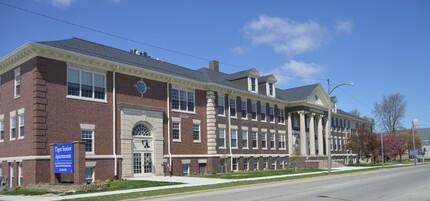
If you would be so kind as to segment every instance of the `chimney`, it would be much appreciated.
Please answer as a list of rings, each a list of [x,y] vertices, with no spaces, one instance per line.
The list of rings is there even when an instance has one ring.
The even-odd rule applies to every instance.
[[[211,60],[210,62],[209,60],[209,69],[213,71],[219,72],[219,62],[215,60]]]

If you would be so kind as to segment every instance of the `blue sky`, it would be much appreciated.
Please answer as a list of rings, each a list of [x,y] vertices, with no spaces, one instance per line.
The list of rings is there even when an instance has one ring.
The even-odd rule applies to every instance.
[[[339,98],[338,106],[346,112],[357,108],[363,115],[372,116],[373,103],[381,100],[383,95],[398,93],[405,95],[407,102],[407,110],[403,125],[410,129],[412,119],[417,117],[422,127],[430,127],[430,107],[427,102],[430,98],[430,1],[423,0],[339,1],[330,0],[326,1],[310,0],[251,1],[247,0],[230,1],[224,0],[217,1],[185,0],[180,1],[100,0],[87,1],[81,0],[32,0],[22,1],[0,0],[4,3],[103,32],[92,31],[13,8],[0,4],[0,24],[2,29],[0,36],[0,58],[2,58],[28,41],[46,41],[77,37],[125,50],[135,49],[148,52],[152,57],[189,68],[196,69],[208,66],[208,59],[220,60],[220,70],[228,73],[240,71],[249,68],[255,68],[262,74],[275,73],[278,79],[277,87],[288,88],[320,82],[326,89],[327,85],[326,79],[330,79],[333,85],[346,82],[353,82],[355,86],[338,88],[333,94]],[[180,52],[195,57],[183,56],[164,49]],[[104,33],[130,39],[125,40]]]

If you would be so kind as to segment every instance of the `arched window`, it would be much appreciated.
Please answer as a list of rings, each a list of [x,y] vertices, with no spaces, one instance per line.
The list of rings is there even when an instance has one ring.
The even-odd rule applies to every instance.
[[[144,136],[149,137],[151,136],[151,132],[149,128],[146,125],[142,124],[139,124],[135,125],[132,131],[132,135],[135,136],[142,136],[142,137]]]

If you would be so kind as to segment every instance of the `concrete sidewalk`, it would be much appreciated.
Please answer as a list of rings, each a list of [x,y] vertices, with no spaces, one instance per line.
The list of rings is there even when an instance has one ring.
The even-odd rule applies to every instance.
[[[154,187],[134,189],[113,191],[94,193],[72,195],[62,196],[55,195],[37,196],[10,196],[0,195],[0,200],[5,201],[14,201],[18,200],[23,201],[49,201],[69,199],[73,199],[95,197],[112,195],[119,194],[123,194],[139,192],[143,192],[164,189],[168,189],[188,187],[209,185],[225,183],[241,181],[249,181],[269,179],[281,178],[298,176],[324,174],[328,171],[320,171],[318,172],[302,173],[294,174],[271,176],[265,177],[261,177],[242,179],[217,179],[197,177],[183,177],[175,176],[171,177],[157,176],[148,177],[132,178],[128,180],[143,180],[152,181],[175,182],[185,183],[184,184],[165,186]],[[381,166],[372,166],[370,167],[345,167],[333,168],[331,172],[338,172],[356,170],[374,168],[381,168]],[[395,165],[389,165],[392,166],[403,166],[407,164],[397,164]]]

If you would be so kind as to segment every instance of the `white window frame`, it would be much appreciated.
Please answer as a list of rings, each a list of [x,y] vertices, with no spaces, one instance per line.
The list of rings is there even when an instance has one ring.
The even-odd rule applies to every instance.
[[[22,161],[18,162],[17,161],[18,171],[18,185],[22,186],[23,184],[23,165]]]
[[[193,120],[193,142],[196,143],[200,143],[201,141],[201,121],[199,120]],[[195,126],[198,126],[198,131],[197,129],[198,135],[198,140],[194,139],[196,130],[195,131]]]
[[[244,171],[248,171],[249,169],[249,158],[243,158],[243,169]]]
[[[274,133],[270,133],[270,146],[271,144],[270,149],[276,150],[276,134]],[[273,141],[273,145],[272,147],[272,143]]]
[[[87,131],[91,132],[91,137],[92,142],[91,144],[92,150],[90,151],[86,151],[86,155],[87,154],[94,154],[95,152],[95,134],[94,129],[95,131],[95,125],[93,124],[80,124],[80,130],[81,128],[80,137],[83,142],[85,140],[82,137],[82,133],[83,131]],[[86,137],[85,139],[87,139]],[[86,150],[86,148],[84,149]],[[85,143],[86,145],[86,142]]]
[[[237,98],[235,97],[229,97],[229,113],[231,118],[237,118],[237,112],[238,114],[237,107]],[[235,112],[235,114],[233,115],[231,115],[231,112],[232,108],[234,108]],[[232,107],[233,105],[234,107]],[[233,103],[235,104],[232,104]]]
[[[17,139],[17,135],[16,122],[16,111],[12,111],[11,113],[10,111],[10,130],[9,128],[10,134],[10,141],[13,141]],[[12,132],[13,134],[12,129],[14,128],[15,130],[15,135],[16,136],[12,137]]]
[[[232,161],[232,171],[237,171],[238,169],[238,158],[233,158]]]
[[[269,119],[270,123],[275,123],[275,115],[274,106],[270,105],[269,106]],[[271,120],[272,115],[273,117]]]
[[[73,64],[68,64],[67,71],[66,86],[67,84],[66,94],[66,98],[84,100],[99,102],[107,102],[107,85],[106,72],[96,71],[88,69],[84,67]],[[79,80],[77,84],[79,84],[79,95],[69,95],[68,86],[69,88],[69,70],[73,70],[78,71],[79,75]],[[92,76],[92,97],[83,97],[82,94],[82,75],[83,71],[85,73],[90,73]],[[103,99],[95,98],[95,75],[103,76],[104,82],[104,97]]]
[[[237,149],[238,147],[238,137],[237,133],[238,129],[236,128],[231,128],[230,130],[231,134],[230,137],[231,135],[230,144],[232,149]],[[233,138],[235,141],[235,143],[233,143]]]
[[[258,137],[258,131],[254,131],[254,130],[251,132],[252,136],[252,145],[254,145],[254,139],[256,142],[256,146],[254,146],[256,147],[252,146],[252,149],[257,149],[259,148],[258,144],[259,146]],[[255,140],[254,138],[255,135]]]
[[[249,142],[248,133],[248,129],[246,129],[242,128],[242,149],[249,149]],[[246,143],[243,142],[246,140]],[[247,146],[244,146],[245,145]]]
[[[279,116],[278,119],[278,123],[281,124],[285,125],[285,110],[282,106],[282,108],[278,108],[279,115],[277,116]]]
[[[251,102],[251,118],[253,121],[257,121],[258,117],[257,108],[257,103],[255,102]],[[253,114],[255,113],[255,119],[253,115]]]
[[[262,131],[261,133],[262,143],[262,149],[267,150],[268,146],[267,148],[267,133],[266,131]]]
[[[258,78],[256,77],[251,76],[249,77],[248,78],[248,91],[255,93],[258,93]],[[252,86],[253,86],[252,79],[254,79],[254,84],[255,88],[253,91]]]
[[[19,67],[14,70],[14,98],[19,98],[20,96],[20,92],[22,91],[21,88],[21,80],[20,67]],[[17,89],[17,88],[19,87],[19,93]]]
[[[5,138],[4,132],[5,134],[4,129],[4,114],[1,114],[0,117],[0,142],[4,142],[4,136]]]
[[[22,108],[18,110],[18,127],[17,131],[18,139],[24,139],[25,137],[25,116],[24,114],[25,110],[26,109]],[[21,134],[22,131],[22,136]]]
[[[219,116],[225,116],[225,96],[220,94],[218,94],[218,100],[217,111]],[[222,113],[219,113],[219,107],[222,105],[223,108]],[[221,103],[223,104],[220,104]]]
[[[196,108],[195,96],[196,96],[195,90],[182,88],[177,86],[173,86],[171,91],[172,99],[172,111],[186,113],[190,113],[195,114]],[[173,102],[174,100],[173,95],[173,91],[176,90],[178,91],[178,100],[177,98],[178,104],[178,108],[173,108]],[[184,92],[185,94],[185,98],[184,100],[186,101],[185,108],[182,109],[181,106],[181,92]],[[193,110],[191,111],[189,107],[189,103],[193,102]],[[191,100],[189,96],[191,92],[193,95]]]
[[[281,150],[285,150],[286,148],[286,134],[284,133],[280,133],[278,134],[279,136],[279,143],[278,141],[279,145],[279,149]]]
[[[172,141],[175,142],[181,142],[182,137],[181,136],[181,118],[172,117]],[[175,139],[173,135],[174,133],[174,129],[175,129],[173,125],[175,124],[178,124],[178,139]]]
[[[266,85],[266,90],[267,94],[266,95],[270,97],[276,97],[276,90],[275,83],[267,82]],[[270,90],[270,85],[272,85],[272,90]],[[272,94],[269,93],[273,92],[272,93]]]
[[[248,116],[247,109],[247,104],[248,106],[247,101],[247,99],[243,100],[241,100],[241,117],[242,119],[246,119],[248,118],[247,114]],[[245,116],[243,116],[243,112],[245,112]]]
[[[218,145],[219,149],[225,149],[226,147],[226,128],[224,127],[218,126]],[[224,146],[220,146],[219,143],[221,140],[222,139]],[[219,138],[221,137],[220,136],[221,130],[223,134],[223,138]]]
[[[265,116],[264,121],[262,117],[261,116],[261,121],[263,122],[267,122],[267,117],[268,119],[267,114],[267,110],[266,105],[267,107],[266,103],[261,102],[260,105],[261,114],[264,114],[264,118]]]
[[[95,182],[95,176],[94,178],[95,174],[95,167],[86,167],[85,170],[85,174],[86,182],[88,183],[89,180],[91,180],[90,184],[91,183]],[[91,170],[92,174],[91,173],[91,178],[87,177],[87,170]]]

